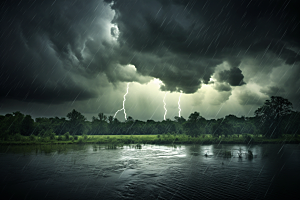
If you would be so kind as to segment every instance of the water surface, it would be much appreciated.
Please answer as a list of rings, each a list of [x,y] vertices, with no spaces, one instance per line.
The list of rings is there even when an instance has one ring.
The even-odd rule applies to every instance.
[[[300,199],[299,191],[300,179],[300,145],[285,145],[265,144],[252,146],[242,145],[184,145],[175,147],[154,145],[143,145],[141,150],[126,146],[122,149],[105,149],[105,146],[95,145],[66,145],[44,146],[2,146],[0,157],[0,196],[6,199],[200,199],[284,199]],[[248,149],[253,150],[254,159],[248,159],[245,154],[240,158],[236,154],[241,150],[244,154]],[[224,149],[233,152],[233,157],[227,159],[223,155]]]

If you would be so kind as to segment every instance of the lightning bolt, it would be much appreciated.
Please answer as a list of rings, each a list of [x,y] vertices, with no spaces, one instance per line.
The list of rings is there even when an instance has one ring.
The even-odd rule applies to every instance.
[[[168,92],[166,92],[163,100],[165,113],[164,114],[164,120],[166,120],[166,116],[167,112],[165,100],[167,93]]]
[[[180,105],[180,101],[182,93],[182,91],[180,91],[180,94],[178,102],[179,116],[180,118],[181,116],[180,114],[181,110]]]
[[[124,111],[125,121],[127,119],[126,115],[125,106],[126,96],[128,93],[129,87],[129,83],[127,83],[127,91],[124,95],[123,104],[123,108],[118,110],[118,111],[117,110],[113,118],[115,118],[118,112],[124,110],[122,111]]]

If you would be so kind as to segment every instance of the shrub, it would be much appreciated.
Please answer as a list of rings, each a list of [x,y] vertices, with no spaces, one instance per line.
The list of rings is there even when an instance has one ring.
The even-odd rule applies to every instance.
[[[47,130],[42,134],[42,137],[50,137],[51,140],[51,135],[53,132],[53,130],[51,129]]]
[[[225,150],[224,151],[224,157],[226,157],[227,158],[232,156],[232,155],[231,151]]]
[[[78,140],[78,136],[76,135],[75,134],[73,138],[75,139],[73,140]]]
[[[78,144],[82,144],[83,142],[83,140],[84,139],[80,138],[79,137]]]
[[[52,133],[50,133],[49,137],[52,141],[53,140],[55,139],[55,135],[56,135],[53,131]]]
[[[70,135],[69,132],[66,132],[64,135],[66,140],[69,140],[70,139]]]
[[[16,141],[21,141],[22,139],[22,135],[20,133],[16,133],[18,134],[15,134],[13,139]]]
[[[253,158],[253,152],[250,150],[248,150],[248,158],[251,159]]]
[[[29,137],[30,141],[35,141],[36,139],[36,138],[32,133]]]
[[[69,139],[73,141],[74,141],[74,140],[73,136],[70,136]]]
[[[2,134],[2,132],[0,132],[0,138],[5,141],[9,139],[9,130],[5,130]]]
[[[57,139],[58,141],[62,141],[62,139],[63,139],[61,135],[59,135]]]
[[[82,135],[84,140],[87,140],[88,138],[86,134],[84,134]]]
[[[39,138],[39,142],[45,142],[45,138],[41,137]]]

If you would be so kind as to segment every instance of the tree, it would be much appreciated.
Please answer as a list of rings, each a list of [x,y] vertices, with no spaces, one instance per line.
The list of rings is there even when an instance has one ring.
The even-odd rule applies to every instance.
[[[222,133],[221,134],[220,124],[216,122],[217,123],[213,123],[212,126],[212,136],[215,137],[219,138],[219,137]]]
[[[114,116],[109,116],[108,119],[109,123],[112,124],[114,118],[112,117]]]
[[[10,119],[14,120],[12,122],[9,126],[9,130],[11,133],[12,134],[20,133],[21,131],[21,125],[23,120],[25,116],[21,112],[17,111],[15,112],[13,112],[13,117]]]
[[[102,113],[100,113],[98,114],[99,120],[98,118],[93,116],[92,118],[92,122],[90,124],[90,131],[89,129],[88,134],[93,135],[103,134],[107,134],[108,132],[108,125],[106,119],[107,121],[107,117]]]
[[[34,121],[31,117],[30,115],[26,115],[21,123],[20,131],[22,135],[27,135],[25,136],[31,135],[34,129]]]
[[[187,121],[186,120],[186,119],[181,116],[182,117],[175,116],[174,118],[178,123],[182,124]]]
[[[134,122],[134,119],[130,116],[128,116],[126,121],[124,122]]]
[[[261,133],[267,137],[275,137],[273,138],[279,137],[282,133],[280,132],[280,128],[283,117],[292,113],[292,103],[288,101],[288,100],[278,96],[272,96],[270,100],[266,100],[263,106],[259,107],[255,112],[255,116],[259,118],[260,120],[260,126],[261,126],[260,130],[264,132]]]
[[[103,113],[99,113],[98,116],[100,121],[106,121],[107,119],[107,115],[106,117]]]
[[[86,118],[79,112],[74,109],[73,108],[72,112],[71,112],[67,114],[67,118],[69,119],[70,129],[70,133],[73,135],[78,134],[82,134],[84,130],[84,125]]]
[[[193,122],[195,122],[201,117],[199,112],[194,112],[193,114],[192,112],[188,118],[188,121]]]
[[[215,137],[220,138],[218,137],[224,135],[226,137],[229,135],[232,129],[232,127],[228,122],[227,120],[223,119],[218,119],[214,124],[213,122],[212,129],[212,136]]]
[[[201,117],[199,112],[193,112],[195,113],[191,113],[188,119],[183,125],[184,129],[186,130],[187,134],[192,136],[194,137],[198,136],[202,133],[204,132],[204,128],[200,128],[203,127],[205,122],[206,122],[205,118]]]

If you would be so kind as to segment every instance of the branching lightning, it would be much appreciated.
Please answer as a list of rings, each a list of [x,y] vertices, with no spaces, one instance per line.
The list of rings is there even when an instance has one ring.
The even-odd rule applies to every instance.
[[[166,116],[167,112],[165,100],[167,93],[168,92],[166,92],[163,100],[165,113],[164,114],[164,120],[166,120]]]
[[[182,91],[180,91],[180,94],[178,102],[179,116],[180,117],[181,117],[180,112],[181,112],[180,101],[182,93]]]
[[[122,111],[124,111],[125,121],[127,119],[126,114],[125,106],[126,96],[128,93],[129,87],[129,83],[127,83],[127,91],[124,95],[123,104],[123,108],[118,110],[118,111],[117,110],[113,118],[115,118],[118,112],[124,110]]]

